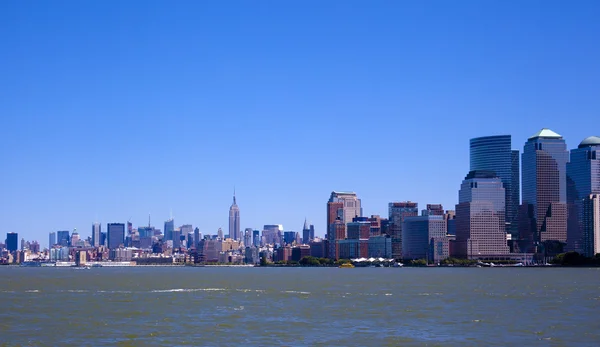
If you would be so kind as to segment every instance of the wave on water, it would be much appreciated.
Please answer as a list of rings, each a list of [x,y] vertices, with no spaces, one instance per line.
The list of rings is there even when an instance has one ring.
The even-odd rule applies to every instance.
[[[227,291],[227,289],[223,288],[203,288],[189,289],[177,288],[175,289],[155,290],[149,291],[152,293],[160,293],[181,292],[189,292],[208,291]]]
[[[300,291],[282,291],[282,293],[295,294],[308,295],[312,294],[310,292]]]
[[[27,290],[24,292],[29,293],[39,293],[40,291],[36,289],[37,290]]]

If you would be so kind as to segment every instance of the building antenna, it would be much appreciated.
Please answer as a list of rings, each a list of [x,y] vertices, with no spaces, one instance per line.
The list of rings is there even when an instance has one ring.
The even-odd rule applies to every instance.
[[[151,225],[150,212],[149,214],[149,220],[148,227],[149,229]]]

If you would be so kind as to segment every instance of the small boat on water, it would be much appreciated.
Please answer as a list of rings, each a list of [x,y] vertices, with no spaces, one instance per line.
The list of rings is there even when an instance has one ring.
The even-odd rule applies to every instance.
[[[344,263],[340,265],[339,268],[354,268],[355,266],[353,264],[349,263]]]

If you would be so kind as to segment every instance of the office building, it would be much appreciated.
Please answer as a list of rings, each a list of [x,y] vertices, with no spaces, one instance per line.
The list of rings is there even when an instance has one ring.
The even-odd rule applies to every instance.
[[[600,194],[592,194],[583,200],[582,217],[583,223],[583,243],[582,241],[583,255],[589,257],[593,257],[600,253]]]
[[[459,203],[456,207],[456,231],[455,256],[465,258],[488,258],[509,253],[506,234],[505,221],[505,190],[501,179],[492,171],[471,171],[465,178],[461,185],[459,193]]]
[[[262,235],[266,241],[263,241],[267,244],[279,244],[281,245],[283,240],[282,237],[283,226],[281,225],[264,225],[262,233]]]
[[[576,149],[570,150],[570,161],[567,165],[567,191],[568,215],[567,246],[570,251],[584,252],[583,246],[584,241],[583,208],[584,199],[588,199],[592,194],[600,194],[600,137],[592,136],[583,140]]]
[[[434,215],[443,216],[445,213],[443,206],[440,204],[426,204],[426,209],[422,210],[422,215],[425,216]]]
[[[174,238],[173,232],[175,229],[174,219],[170,218],[169,220],[165,221],[164,226],[164,240],[173,240]],[[150,227],[150,223],[149,221],[148,227]]]
[[[284,243],[290,245],[294,243],[296,239],[297,233],[293,231],[285,231],[284,234]]]
[[[202,236],[200,232],[198,227],[197,226],[194,230],[194,239],[193,248],[198,249],[198,245],[202,237]]]
[[[293,247],[292,250],[291,256],[291,260],[299,262],[302,258],[310,256],[311,252],[310,247],[306,245],[298,245],[300,246]]]
[[[125,237],[125,224],[121,223],[107,223],[107,245],[109,249],[115,249],[123,246]]]
[[[449,257],[449,245],[446,233],[447,229],[446,220],[443,215],[430,214],[422,216],[411,216],[404,218],[402,230],[402,250],[403,258],[407,260],[412,259],[425,259],[429,262],[436,263]]]
[[[346,235],[347,239],[361,239],[365,240],[369,239],[370,235],[371,223],[367,217],[355,217],[351,223],[347,223],[346,230]]]
[[[303,229],[303,236],[302,240],[304,244],[308,244],[310,241],[314,239],[314,226],[312,225],[309,226],[307,222],[306,217],[305,219]]]
[[[47,248],[51,248],[54,245],[56,244],[56,232],[50,232],[49,235],[49,247]]]
[[[255,247],[260,247],[260,231],[258,230],[253,230],[253,237],[252,235],[253,245]]]
[[[93,223],[92,228],[92,246],[95,247],[99,247],[100,245],[101,225],[100,223]]]
[[[13,252],[18,250],[18,233],[10,232],[8,234],[7,232],[6,243],[6,248],[9,252]]]
[[[386,234],[382,234],[378,236],[371,236],[368,240],[367,245],[368,243],[368,257],[389,259],[392,258],[392,241],[390,236]]]
[[[524,147],[522,158],[522,203],[523,207],[520,218],[525,220],[520,222],[520,226],[525,228],[520,233],[520,237],[527,240],[534,246],[541,246],[546,254],[550,254],[563,251],[561,248],[549,249],[550,245],[566,243],[567,235],[567,192],[566,165],[569,160],[569,154],[566,148],[566,144],[562,136],[548,129],[543,129],[530,137]],[[537,252],[541,253],[541,249],[537,247]]]
[[[234,190],[233,202],[229,210],[229,237],[237,241],[241,240],[240,234],[241,230],[240,223],[240,211],[236,201],[235,191]]]
[[[70,235],[69,231],[57,231],[57,243],[58,245],[66,247],[69,246],[70,239]]]
[[[251,228],[246,228],[244,232],[244,245],[247,247],[252,245],[253,241],[253,229]]]
[[[518,224],[519,194],[520,185],[519,180],[519,150],[512,150],[512,142],[511,135],[498,135],[496,136],[490,136],[474,138],[470,140],[470,171],[491,171],[501,180],[505,189],[505,220],[506,232],[511,234],[516,239],[518,236]]]
[[[391,202],[388,207],[390,227],[389,228],[389,232],[392,239],[392,257],[395,259],[403,259],[402,250],[402,229],[404,218],[412,216],[418,216],[419,213],[418,208],[418,204],[415,202],[407,201],[405,202]]]

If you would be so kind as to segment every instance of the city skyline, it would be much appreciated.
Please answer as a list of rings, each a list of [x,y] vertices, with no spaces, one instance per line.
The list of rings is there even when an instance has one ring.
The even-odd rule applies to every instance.
[[[263,7],[244,2],[233,6],[210,2],[152,3],[141,9],[138,3],[32,3],[8,1],[0,3],[4,52],[0,69],[6,81],[0,88],[0,128],[5,129],[0,144],[5,169],[0,174],[0,217],[5,221],[2,233],[15,231],[27,239],[48,240],[47,232],[76,229],[89,234],[91,222],[132,222],[137,226],[144,226],[149,212],[159,229],[172,208],[176,220],[198,227],[202,233],[215,233],[220,226],[227,233],[227,212],[234,183],[244,208],[241,229],[275,223],[300,232],[305,215],[315,226],[315,234],[324,236],[326,221],[321,200],[332,190],[355,190],[361,197],[365,215],[386,215],[389,201],[439,203],[447,208],[456,204],[456,190],[469,165],[469,139],[481,136],[512,134],[512,148],[521,150],[527,137],[543,126],[555,130],[566,139],[568,150],[598,131],[583,127],[598,116],[600,46],[596,44],[600,26],[595,15],[600,7],[596,1],[526,3],[486,2],[437,3],[331,1],[325,4],[271,3]]]

